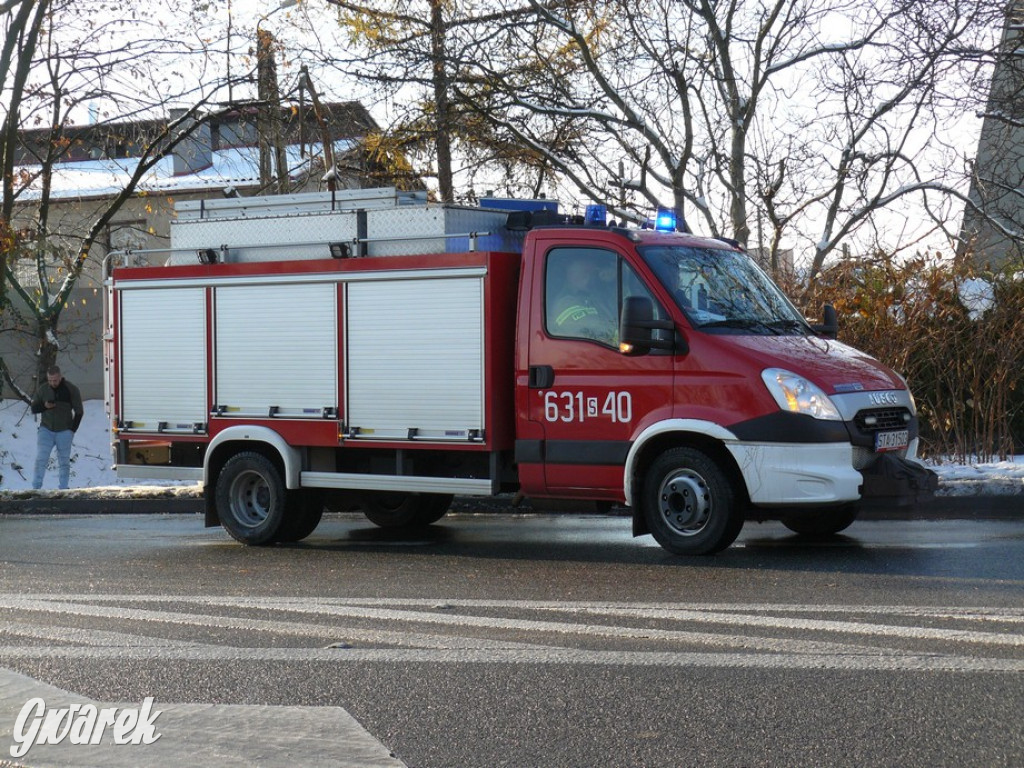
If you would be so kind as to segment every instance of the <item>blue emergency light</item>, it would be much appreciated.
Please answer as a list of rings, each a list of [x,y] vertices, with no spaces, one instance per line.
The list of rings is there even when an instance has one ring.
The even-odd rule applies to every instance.
[[[655,230],[663,232],[672,232],[676,231],[677,225],[677,217],[675,211],[664,207],[659,207],[655,219]]]
[[[585,212],[585,224],[589,226],[606,226],[607,218],[607,211],[605,205],[595,204],[587,204]]]

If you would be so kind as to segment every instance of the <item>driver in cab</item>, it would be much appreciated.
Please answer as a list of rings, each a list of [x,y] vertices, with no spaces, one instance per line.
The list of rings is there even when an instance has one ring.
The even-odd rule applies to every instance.
[[[596,264],[584,257],[576,257],[567,266],[563,290],[554,303],[550,329],[557,335],[592,339],[614,345],[617,337],[616,288],[613,276],[608,280]]]

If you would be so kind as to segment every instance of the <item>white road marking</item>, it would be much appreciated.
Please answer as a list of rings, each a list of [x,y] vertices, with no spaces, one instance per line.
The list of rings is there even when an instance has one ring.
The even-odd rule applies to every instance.
[[[196,642],[111,631],[83,629],[74,627],[57,627],[26,622],[0,622],[0,636],[8,635],[90,646],[113,646],[125,648],[140,647],[168,648],[173,647],[215,647],[208,644]]]
[[[162,623],[264,632],[303,637],[344,635],[346,630],[326,625],[224,616],[91,605],[58,600],[16,599],[0,602],[0,608],[7,607],[18,610]],[[527,644],[481,639],[469,640],[455,636],[442,636],[367,630],[359,630],[360,636],[372,637],[375,642],[407,644],[430,648],[489,647],[507,648],[512,647],[535,647]],[[12,629],[8,630],[6,625],[0,622],[0,633],[17,633]]]
[[[535,632],[629,639],[665,640],[723,647],[754,648],[772,652],[811,653],[834,652],[887,652],[880,649],[817,641],[774,638],[739,637],[726,634],[646,628],[473,616],[462,614],[439,613],[331,605],[321,602],[312,607],[303,601],[288,601],[282,604],[269,601],[274,608],[292,613],[312,613],[334,617],[373,619],[389,622],[430,623],[448,626]],[[548,646],[505,641],[393,632],[389,633],[287,621],[278,621],[116,607],[86,605],[56,600],[13,598],[9,602],[12,609],[203,626],[273,632],[296,636],[322,636],[333,633],[349,640],[356,636],[361,643],[374,642],[428,648],[539,648]],[[267,602],[260,600],[240,603],[236,598],[203,598],[203,606],[266,608]],[[4,625],[0,623],[0,633],[4,633]]]
[[[796,670],[893,671],[922,672],[927,671],[1024,673],[1024,659],[991,658],[921,654],[885,655],[800,654],[796,655],[749,653],[599,651],[567,649],[507,650],[358,649],[246,648],[141,648],[137,649],[81,647],[37,648],[21,646],[0,646],[0,659],[37,659],[96,660],[129,659],[136,661],[195,661],[250,662],[254,661],[348,663],[502,664],[587,665],[658,667],[707,667]]]
[[[0,611],[14,612],[6,622],[0,613],[0,637],[37,639],[59,643],[56,647],[10,643],[0,647],[0,658],[100,659],[123,655],[141,659],[278,660],[282,661],[589,664],[747,667],[801,669],[807,668],[1024,672],[1024,659],[1006,656],[1024,646],[1024,609],[983,607],[661,603],[641,604],[589,601],[247,597],[224,596],[0,594]],[[235,647],[239,640],[189,642],[124,631],[61,629],[28,618],[38,613],[147,623],[156,627],[166,624],[316,639],[316,646],[283,648]],[[597,641],[628,641],[628,647],[613,650],[585,648]],[[552,612],[587,618],[585,623],[542,618]],[[441,634],[414,631],[423,624],[441,628]],[[938,644],[940,651],[921,651],[921,643]],[[278,618],[249,618],[247,611]],[[536,636],[540,643],[522,642],[523,637]]]
[[[767,603],[698,603],[664,602],[646,603],[606,601],[575,601],[437,598],[406,598],[348,597],[342,598],[261,596],[257,597],[148,594],[61,593],[51,594],[0,593],[0,609],[12,599],[66,600],[93,603],[190,603],[237,606],[242,608],[261,607],[358,605],[379,607],[396,606],[443,610],[453,608],[498,608],[571,612],[589,608],[656,610],[670,611],[683,610],[725,612],[863,614],[894,615],[918,617],[979,619],[988,618],[1001,621],[1024,623],[1024,607],[969,607],[821,604]]]

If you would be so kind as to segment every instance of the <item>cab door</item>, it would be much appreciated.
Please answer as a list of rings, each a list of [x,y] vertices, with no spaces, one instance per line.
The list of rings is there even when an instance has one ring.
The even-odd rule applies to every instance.
[[[556,237],[536,243],[543,259],[537,263],[541,293],[535,291],[528,351],[529,377],[526,406],[532,434],[544,436],[529,447],[533,459],[542,463],[546,494],[553,496],[618,500],[623,498],[623,467],[633,439],[646,425],[671,416],[674,360],[671,353],[659,352],[633,357],[620,353],[618,343],[619,315],[624,297],[640,294],[652,299],[657,317],[667,316],[627,257],[626,248],[620,251],[603,243],[594,245]]]

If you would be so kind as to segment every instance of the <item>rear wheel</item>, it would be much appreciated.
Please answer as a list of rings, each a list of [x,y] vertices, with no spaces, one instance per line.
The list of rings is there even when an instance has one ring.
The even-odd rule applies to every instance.
[[[647,471],[643,490],[644,512],[649,530],[661,546],[675,554],[692,555],[712,554],[728,547],[738,536],[744,520],[736,495],[726,474],[710,456],[695,448],[681,447],[668,450],[659,456]]]
[[[445,516],[449,510],[454,499],[453,494],[424,494],[421,498],[421,508],[419,516],[419,525],[429,525],[439,520]]]
[[[259,453],[246,452],[235,455],[226,462],[217,479],[215,487],[215,504],[221,524],[232,537],[243,543],[251,545],[262,545],[274,542],[284,519],[288,495],[287,489],[279,471],[271,460]]]
[[[795,513],[782,518],[782,523],[791,530],[801,535],[821,537],[834,535],[846,529],[857,519],[860,509],[858,504],[854,503],[838,507],[817,509],[813,511]]]
[[[283,543],[297,542],[309,536],[316,528],[321,520],[324,510],[323,494],[318,490],[312,488],[289,492],[289,499],[287,513],[277,533],[276,540]]]
[[[445,515],[454,499],[451,494],[433,494],[378,492],[368,492],[361,499],[359,505],[366,517],[376,525],[385,528],[423,527],[435,522]]]

